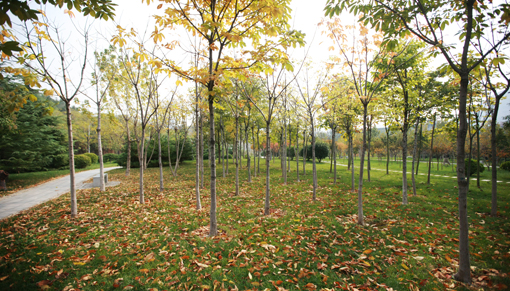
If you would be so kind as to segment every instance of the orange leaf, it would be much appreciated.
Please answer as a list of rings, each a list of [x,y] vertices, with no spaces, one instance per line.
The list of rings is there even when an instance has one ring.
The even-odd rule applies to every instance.
[[[452,259],[447,255],[445,255],[446,260],[450,263],[452,262]]]
[[[372,253],[373,250],[372,249],[368,249],[363,252],[364,254],[368,254]]]

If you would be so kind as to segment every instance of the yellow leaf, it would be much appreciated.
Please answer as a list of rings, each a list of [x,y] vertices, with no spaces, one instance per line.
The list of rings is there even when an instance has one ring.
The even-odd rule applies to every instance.
[[[368,254],[372,253],[373,250],[372,249],[368,249],[363,252],[364,254]]]
[[[409,270],[409,266],[408,268],[403,262],[401,265],[405,270]]]
[[[181,86],[184,84],[179,80],[176,81],[176,86]]]
[[[86,264],[83,262],[75,262],[72,264],[80,266],[81,266]]]

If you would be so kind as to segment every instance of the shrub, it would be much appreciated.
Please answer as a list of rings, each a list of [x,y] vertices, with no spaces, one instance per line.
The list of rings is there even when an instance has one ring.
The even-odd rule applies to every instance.
[[[483,165],[478,162],[474,160],[465,159],[465,172],[467,177],[469,166],[471,163],[470,172],[470,176],[477,173],[477,167],[478,165],[479,172],[482,173],[484,172],[485,168]]]
[[[70,166],[69,165],[69,156],[66,152],[66,154],[60,154],[52,156],[52,161],[50,165],[51,168],[58,169],[66,167]]]
[[[510,161],[508,161],[503,163],[502,163],[500,167],[502,169],[508,171],[510,171]]]
[[[328,157],[329,153],[329,147],[330,146],[325,143],[321,142],[316,142],[315,147],[315,154],[316,158],[320,164],[322,159]],[[312,146],[308,145],[306,149],[306,159],[311,161],[312,157]],[[299,153],[300,156],[303,156],[303,149],[301,149]]]
[[[86,154],[82,154],[88,156],[90,159],[92,164],[94,164],[98,163],[98,156],[96,154],[92,153],[84,153]]]
[[[108,153],[103,155],[103,161],[106,162],[117,162],[118,158],[119,160],[119,155],[117,154],[112,153]]]
[[[74,158],[75,167],[81,169],[81,168],[85,168],[90,165],[91,165],[91,160],[89,156],[84,154],[80,155],[76,155]]]

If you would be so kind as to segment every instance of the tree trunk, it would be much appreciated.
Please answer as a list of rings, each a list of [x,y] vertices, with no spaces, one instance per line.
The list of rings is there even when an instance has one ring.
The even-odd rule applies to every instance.
[[[144,193],[144,187],[143,183],[144,183],[143,177],[144,169],[144,163],[145,157],[144,159],[145,143],[145,127],[146,126],[142,125],[142,131],[140,144],[138,148],[138,153],[140,167],[139,174],[139,200],[141,204],[145,204]]]
[[[464,282],[471,282],[470,267],[469,242],[468,234],[469,230],[467,212],[467,193],[469,189],[469,185],[465,175],[465,140],[467,131],[466,110],[466,102],[468,83],[468,73],[461,75],[459,102],[459,127],[457,133],[457,176],[459,195],[458,193],[459,226],[459,271],[454,275],[455,279]]]
[[[353,140],[352,131],[349,131],[349,136],[350,152],[349,156],[351,163],[350,161],[351,171],[351,190],[354,191],[355,191],[355,171],[353,155],[354,156],[353,144]]]
[[[223,121],[224,120],[220,119],[221,125],[220,130],[221,132],[223,153],[222,166],[222,177],[225,178],[226,176],[225,161],[225,157],[228,161],[228,154],[229,156],[228,150],[226,144],[224,130],[224,126]]]
[[[385,127],[386,135],[386,149],[387,153],[386,168],[386,174],[389,175],[389,165],[390,159],[389,142],[389,128]]]
[[[282,164],[282,174],[284,182],[284,185],[287,185],[287,163],[286,159],[287,149],[286,150],[287,142],[287,125],[285,121],[284,122],[284,126],[282,134],[282,152],[281,159],[283,163]]]
[[[477,113],[476,118],[476,124],[477,148],[477,187],[480,188],[480,173],[478,163],[479,165],[480,159],[480,137],[479,135],[480,131],[478,115]]]
[[[417,196],[416,189],[415,172],[414,174],[415,163],[417,151],[417,142],[418,132],[419,118],[418,116],[416,122],[415,127],[414,138],[413,151],[412,170],[411,172],[412,178],[413,196]]]
[[[299,127],[296,127],[296,141],[295,150],[296,164],[297,182],[300,182],[299,171]]]
[[[210,217],[210,229],[209,236],[215,236],[218,234],[217,227],[216,211],[217,207],[216,196],[216,174],[215,151],[215,144],[214,107],[214,100],[213,96],[209,96],[209,133],[209,151],[210,177],[210,192],[211,196]],[[212,88],[208,91],[211,92]]]
[[[405,101],[404,110],[404,116],[402,132],[402,166],[403,164],[402,171],[402,204],[404,205],[408,204],[408,198],[407,167],[407,137],[409,124],[408,115],[409,114],[408,107],[408,92],[404,90],[404,103]]]
[[[367,120],[367,108],[368,104],[367,103],[363,103],[363,138],[362,149],[360,155],[360,170],[358,190],[358,223],[360,225],[364,225],[363,208],[362,196],[363,184],[364,158],[365,151],[366,147],[367,123],[366,118]]]
[[[158,160],[160,179],[160,192],[164,191],[164,187],[163,170],[162,156],[161,141],[161,129],[158,129]],[[156,114],[156,124],[159,126],[157,119],[158,119],[158,116]]]
[[[200,131],[200,175],[201,177],[200,181],[201,185],[200,185],[202,190],[203,189],[205,188],[204,183],[205,178],[204,171],[204,157],[203,159],[204,154],[204,150],[205,146],[204,147],[203,128],[203,115],[201,110],[200,115],[199,129]]]
[[[317,172],[316,165],[315,146],[315,129],[314,124],[313,117],[310,112],[311,130],[312,149],[312,153],[313,173],[313,201],[316,201],[316,191],[318,186],[317,183]]]
[[[250,161],[249,146],[248,140],[249,132],[249,127],[247,126],[245,126],[245,140],[247,160],[248,181],[248,182],[252,182],[251,175],[251,163],[250,165],[251,159]]]
[[[256,166],[256,160],[255,139],[254,126],[251,127],[252,131],[252,135],[253,153],[254,151],[253,160],[253,173],[254,177],[257,177]]]
[[[260,175],[260,147],[259,138],[260,128],[261,127],[257,126],[257,150],[258,154],[257,161],[257,175]],[[266,160],[267,158],[267,153],[266,155]]]
[[[428,170],[427,186],[428,185],[430,185],[430,179],[432,162],[433,148],[434,134],[436,122],[436,114],[434,114],[433,119],[433,125],[431,135],[431,140],[429,157]]]
[[[368,132],[367,151],[367,181],[370,182],[371,180],[370,172],[371,170],[371,162],[370,158],[371,150],[371,144],[372,126],[372,115],[370,115],[370,117],[368,125]]]
[[[420,165],[420,161],[422,146],[422,131],[423,123],[420,123],[419,138],[418,137],[419,144],[418,149],[417,160],[416,169],[416,173],[414,174],[418,175],[419,165]]]
[[[105,191],[104,171],[103,154],[102,148],[101,133],[101,104],[99,101],[97,105],[98,115],[97,135],[98,145],[98,157],[100,168],[100,191]]]
[[[303,154],[303,176],[307,175],[306,174],[306,168],[307,150],[307,140],[306,129],[304,132],[304,137]]]
[[[333,180],[334,184],[336,184],[337,178],[337,174],[336,155],[336,140],[335,142],[336,134],[336,127],[335,127],[333,128],[332,129],[332,158],[334,166],[334,173],[333,177],[334,181]]]
[[[128,176],[130,175],[131,161],[131,141],[129,125],[129,120],[126,120],[127,142],[127,159],[126,170],[125,175]]]
[[[492,118],[491,121],[491,153],[492,157],[491,176],[491,216],[496,218],[497,214],[497,142],[496,138],[497,116],[499,108],[499,99],[496,95],[496,100]]]
[[[266,193],[265,198],[264,215],[269,215],[270,213],[270,160],[266,152]],[[266,150],[270,149],[270,121],[266,121]]]
[[[71,211],[71,217],[76,217],[78,213],[77,208],[78,207],[77,202],[75,182],[75,176],[74,153],[73,131],[72,126],[72,117],[71,113],[70,100],[66,104],[66,117],[68,133],[68,153],[69,157],[70,177],[70,189]]]
[[[240,159],[238,143],[239,141],[239,118],[237,110],[237,99],[236,97],[236,102],[235,131],[235,139],[234,146],[235,164],[236,168],[235,177],[235,196],[238,196],[239,194],[239,159]]]
[[[195,103],[195,134],[196,154],[196,158],[195,175],[196,173],[195,182],[195,189],[196,207],[197,211],[201,209],[200,188],[200,162],[201,158],[200,153],[201,153],[200,136],[199,113],[199,108],[198,104],[199,100],[197,83],[195,81],[195,92],[196,96]]]

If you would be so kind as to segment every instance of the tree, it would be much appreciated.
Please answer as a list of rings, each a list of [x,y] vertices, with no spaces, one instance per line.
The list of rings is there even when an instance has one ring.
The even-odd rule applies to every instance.
[[[302,34],[293,32],[288,32],[289,28],[290,11],[287,6],[287,2],[272,0],[262,2],[258,1],[242,0],[233,2],[209,1],[192,1],[166,0],[164,15],[156,16],[157,27],[152,36],[156,42],[161,42],[164,36],[163,30],[181,27],[192,35],[197,35],[207,49],[205,56],[205,64],[202,68],[192,67],[188,69],[182,68],[173,60],[166,58],[160,58],[158,62],[163,67],[185,79],[197,81],[207,88],[207,96],[209,111],[209,157],[211,173],[210,185],[211,197],[210,222],[210,236],[217,236],[216,203],[216,170],[215,147],[215,104],[220,93],[218,89],[222,81],[233,75],[235,70],[250,67],[260,61],[269,60],[280,62],[287,62],[283,52],[277,49],[280,45],[284,48],[302,41]],[[246,56],[244,60],[237,60],[233,57],[226,54],[230,48],[237,48],[240,55]],[[253,50],[245,47],[245,42],[251,42]],[[169,43],[165,46],[170,49],[175,48],[175,43]],[[164,4],[160,4],[157,8],[162,8]]]
[[[326,9],[326,14],[331,16],[349,8],[357,14],[362,14],[361,21],[372,24],[375,29],[382,29],[389,44],[394,43],[395,36],[414,35],[434,49],[436,55],[443,55],[449,66],[460,77],[458,114],[459,120],[459,126],[457,132],[457,179],[459,195],[459,269],[454,279],[464,282],[471,282],[469,251],[467,208],[467,194],[469,186],[464,170],[465,166],[465,141],[467,129],[466,114],[466,103],[470,72],[481,64],[488,55],[503,44],[510,37],[510,33],[506,27],[510,21],[510,8],[507,3],[493,4],[480,3],[476,0],[456,1],[431,1],[427,0],[403,1],[376,0],[368,5],[365,1],[357,0],[329,0]],[[455,42],[447,41],[445,29],[460,28],[457,34],[462,47],[457,49]],[[486,27],[499,32],[494,38],[484,38]],[[470,50],[477,51],[477,56],[471,59],[469,57]],[[492,39],[488,43],[485,39]]]
[[[88,53],[88,29],[78,32],[83,38],[83,52],[81,52],[83,59],[77,62],[72,57],[68,57],[71,51],[67,48],[67,44],[61,33],[61,31],[55,24],[49,23],[47,17],[43,15],[43,22],[33,21],[30,27],[26,22],[22,24],[23,37],[25,38],[24,47],[24,54],[17,57],[18,61],[25,65],[42,78],[43,82],[47,83],[65,104],[66,110],[68,138],[68,147],[70,175],[71,216],[76,217],[78,215],[75,182],[74,149],[71,110],[71,103],[80,91],[84,78],[85,68],[87,63]],[[45,56],[49,55],[49,49],[58,56],[58,68],[55,68],[53,64]],[[71,75],[74,80],[70,82]],[[49,46],[44,45],[48,42]],[[42,27],[42,30],[36,27]],[[77,72],[72,74],[71,71]],[[44,93],[49,95],[52,93]]]
[[[355,89],[356,95],[359,99],[363,107],[363,129],[362,150],[360,156],[360,170],[358,190],[358,224],[363,225],[363,214],[362,195],[363,185],[364,157],[366,149],[367,129],[367,114],[368,106],[381,85],[385,79],[389,74],[389,67],[384,68],[378,67],[380,61],[385,58],[390,59],[388,63],[392,63],[392,58],[399,54],[389,51],[382,45],[381,40],[382,35],[378,34],[371,34],[368,28],[361,24],[353,26],[343,26],[340,19],[337,18],[332,21],[326,23],[329,32],[328,36],[336,43],[341,56],[336,58],[335,61],[340,62],[350,71],[352,77],[351,81]],[[352,46],[350,40],[347,39],[352,37]]]

